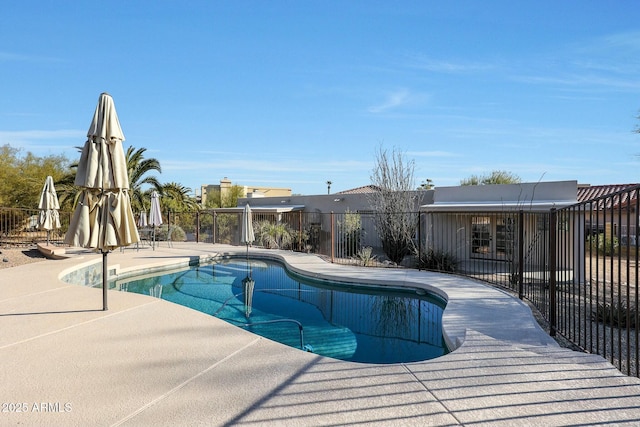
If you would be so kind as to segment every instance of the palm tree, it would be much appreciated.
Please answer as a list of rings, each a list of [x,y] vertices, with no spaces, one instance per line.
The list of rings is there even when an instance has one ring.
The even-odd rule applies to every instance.
[[[74,211],[80,196],[82,193],[76,185],[75,187],[75,179],[79,161],[77,160],[69,166],[69,172],[56,182],[56,189],[61,210]],[[74,147],[81,153],[83,148],[79,146]]]
[[[150,198],[149,191],[145,192],[141,189],[143,185],[148,185],[162,194],[163,187],[155,176],[148,176],[147,174],[152,171],[162,172],[160,164],[158,160],[154,158],[145,159],[144,154],[147,148],[142,148],[135,150],[133,146],[129,146],[125,155],[129,181],[131,204],[134,212],[148,210],[150,202]]]
[[[130,188],[129,192],[133,211],[137,212],[148,209],[150,202],[150,192],[142,192],[142,185],[149,185],[160,192],[162,192],[162,186],[155,176],[145,176],[151,171],[157,171],[161,174],[161,167],[159,162],[156,158],[144,159],[145,148],[135,149],[130,145],[125,155]],[[77,203],[81,193],[79,189],[74,183],[78,165],[78,160],[70,166],[71,171],[58,181],[56,187],[61,205],[70,210],[74,209]],[[75,147],[81,152],[84,147]]]
[[[180,212],[197,210],[198,206],[197,201],[193,198],[189,196],[191,189],[175,182],[171,182],[162,185],[160,192],[163,197],[163,205],[167,208],[176,211],[182,211]]]

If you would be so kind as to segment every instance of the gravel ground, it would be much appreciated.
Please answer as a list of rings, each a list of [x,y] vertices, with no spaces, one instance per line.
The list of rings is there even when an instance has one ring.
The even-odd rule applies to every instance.
[[[7,248],[0,248],[0,269],[13,267],[30,263],[42,261],[46,259],[38,250],[34,245],[33,247]]]

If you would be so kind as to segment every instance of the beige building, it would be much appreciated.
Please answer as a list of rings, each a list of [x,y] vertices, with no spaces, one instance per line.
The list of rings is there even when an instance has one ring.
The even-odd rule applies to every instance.
[[[232,181],[226,177],[224,177],[219,184],[207,184],[201,186],[201,204],[205,206],[208,194],[219,193],[222,198],[230,191],[233,186],[237,186],[241,188],[242,191],[239,197],[244,198],[277,197],[290,197],[293,191],[289,188],[284,188],[240,185],[232,183]]]

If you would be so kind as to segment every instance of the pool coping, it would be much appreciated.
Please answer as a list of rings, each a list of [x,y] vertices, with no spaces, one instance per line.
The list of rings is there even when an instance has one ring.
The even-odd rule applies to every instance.
[[[386,365],[372,365],[338,361],[304,352],[261,338],[202,313],[148,296],[109,291],[109,311],[101,312],[101,290],[66,284],[59,279],[61,272],[102,261],[99,254],[67,249],[68,259],[45,261],[0,271],[0,328],[0,357],[3,361],[1,400],[5,402],[27,402],[29,412],[0,414],[1,424],[58,425],[346,425],[350,424],[459,425],[555,425],[607,423],[634,424],[640,420],[640,380],[624,376],[602,358],[560,348],[537,325],[526,305],[504,292],[470,279],[464,280],[456,276],[396,269],[374,269],[335,265],[311,255],[251,248],[250,254],[280,258],[292,271],[324,278],[346,277],[384,286],[390,279],[410,287],[438,288],[449,299],[442,324],[456,351],[431,361]],[[159,267],[192,262],[196,258],[242,254],[243,247],[174,243],[172,248],[115,251],[109,254],[109,270],[122,277],[142,265]],[[34,403],[49,403],[45,411],[33,411]],[[69,402],[72,410],[66,412],[64,404]]]

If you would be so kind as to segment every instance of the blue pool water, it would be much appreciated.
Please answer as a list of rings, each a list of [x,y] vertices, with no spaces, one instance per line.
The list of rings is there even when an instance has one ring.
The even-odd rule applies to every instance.
[[[151,295],[212,315],[257,334],[284,344],[332,358],[367,363],[388,363],[411,362],[436,358],[447,352],[442,333],[441,320],[445,302],[438,298],[412,289],[390,289],[312,279],[292,274],[277,262],[255,259],[232,258],[191,267],[185,270],[116,283],[120,290]]]

